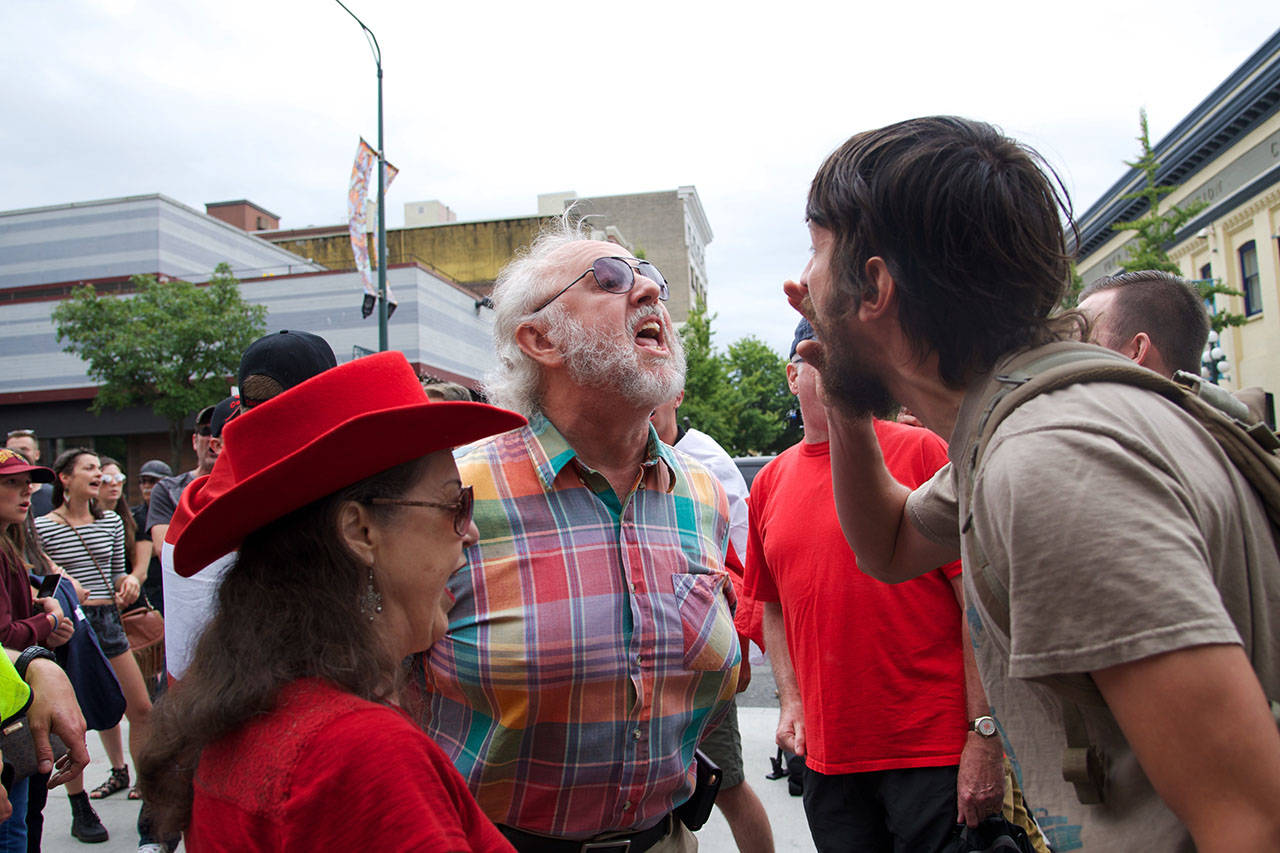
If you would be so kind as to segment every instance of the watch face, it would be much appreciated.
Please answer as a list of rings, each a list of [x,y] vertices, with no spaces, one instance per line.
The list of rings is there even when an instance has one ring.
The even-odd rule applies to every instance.
[[[996,734],[997,728],[994,719],[989,717],[981,717],[975,720],[973,726],[974,730],[984,737],[991,737]]]

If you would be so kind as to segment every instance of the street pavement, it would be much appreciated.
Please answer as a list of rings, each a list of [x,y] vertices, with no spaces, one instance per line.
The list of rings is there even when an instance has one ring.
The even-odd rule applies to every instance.
[[[754,649],[751,686],[739,696],[739,725],[741,730],[746,781],[760,797],[771,820],[776,850],[798,853],[813,853],[815,848],[810,837],[800,798],[788,796],[786,778],[773,781],[764,778],[771,768],[770,760],[776,753],[774,734],[777,721],[777,702],[772,674],[767,660]],[[124,792],[92,802],[111,837],[105,844],[86,845],[70,836],[70,807],[64,790],[59,788],[49,792],[42,849],[48,853],[120,853],[135,850],[137,845],[136,822],[139,802],[128,800]],[[735,853],[736,849],[729,827],[719,811],[715,809],[706,826],[697,833],[702,853]],[[91,788],[106,778],[110,768],[96,732],[90,732],[88,742],[92,762],[85,773],[86,787]],[[124,739],[128,743],[126,720]]]

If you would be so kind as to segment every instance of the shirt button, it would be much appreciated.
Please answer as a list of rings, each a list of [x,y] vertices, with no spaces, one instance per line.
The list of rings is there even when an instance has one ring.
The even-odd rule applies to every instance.
[[[630,810],[632,806],[632,802],[628,800],[621,806],[624,811]]]
[[[640,740],[642,735],[641,730],[638,728],[633,731],[632,735],[634,740]]]

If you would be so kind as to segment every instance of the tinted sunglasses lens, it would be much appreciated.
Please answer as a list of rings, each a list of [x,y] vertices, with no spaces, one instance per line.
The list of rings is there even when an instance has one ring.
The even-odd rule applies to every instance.
[[[630,290],[634,279],[632,268],[625,262],[615,258],[598,258],[592,265],[593,274],[599,286],[606,291],[612,293],[623,293]]]
[[[645,277],[655,282],[660,287],[660,299],[667,300],[669,293],[669,289],[666,281],[662,275],[654,265],[646,261],[641,261],[638,265],[638,274]]]
[[[473,489],[469,486],[463,488],[460,494],[458,507],[455,514],[454,523],[455,531],[459,536],[466,537],[472,520],[474,504]]]

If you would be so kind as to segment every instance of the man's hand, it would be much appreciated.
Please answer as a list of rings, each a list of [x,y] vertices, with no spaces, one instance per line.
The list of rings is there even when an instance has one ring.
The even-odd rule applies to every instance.
[[[806,755],[805,731],[803,710],[800,702],[783,702],[781,706],[778,726],[776,732],[775,741],[778,746],[799,756]]]
[[[814,310],[812,301],[809,296],[807,286],[788,279],[782,286],[791,306],[812,323],[814,318]],[[825,363],[825,356],[823,345],[816,339],[799,342],[797,349],[797,355],[821,373]]]
[[[52,773],[48,782],[49,788],[65,783],[80,773],[90,761],[85,740],[86,724],[71,684],[59,666],[50,660],[37,659],[30,662],[26,672],[26,680],[32,691],[32,702],[28,709],[27,716],[36,752],[39,773]],[[51,731],[57,734],[68,747],[68,753],[55,763],[49,737]]]
[[[1001,812],[1004,795],[1003,745],[999,737],[986,738],[975,732],[969,732],[962,752],[958,771],[957,788],[958,813],[957,822],[973,827],[986,817]]]

